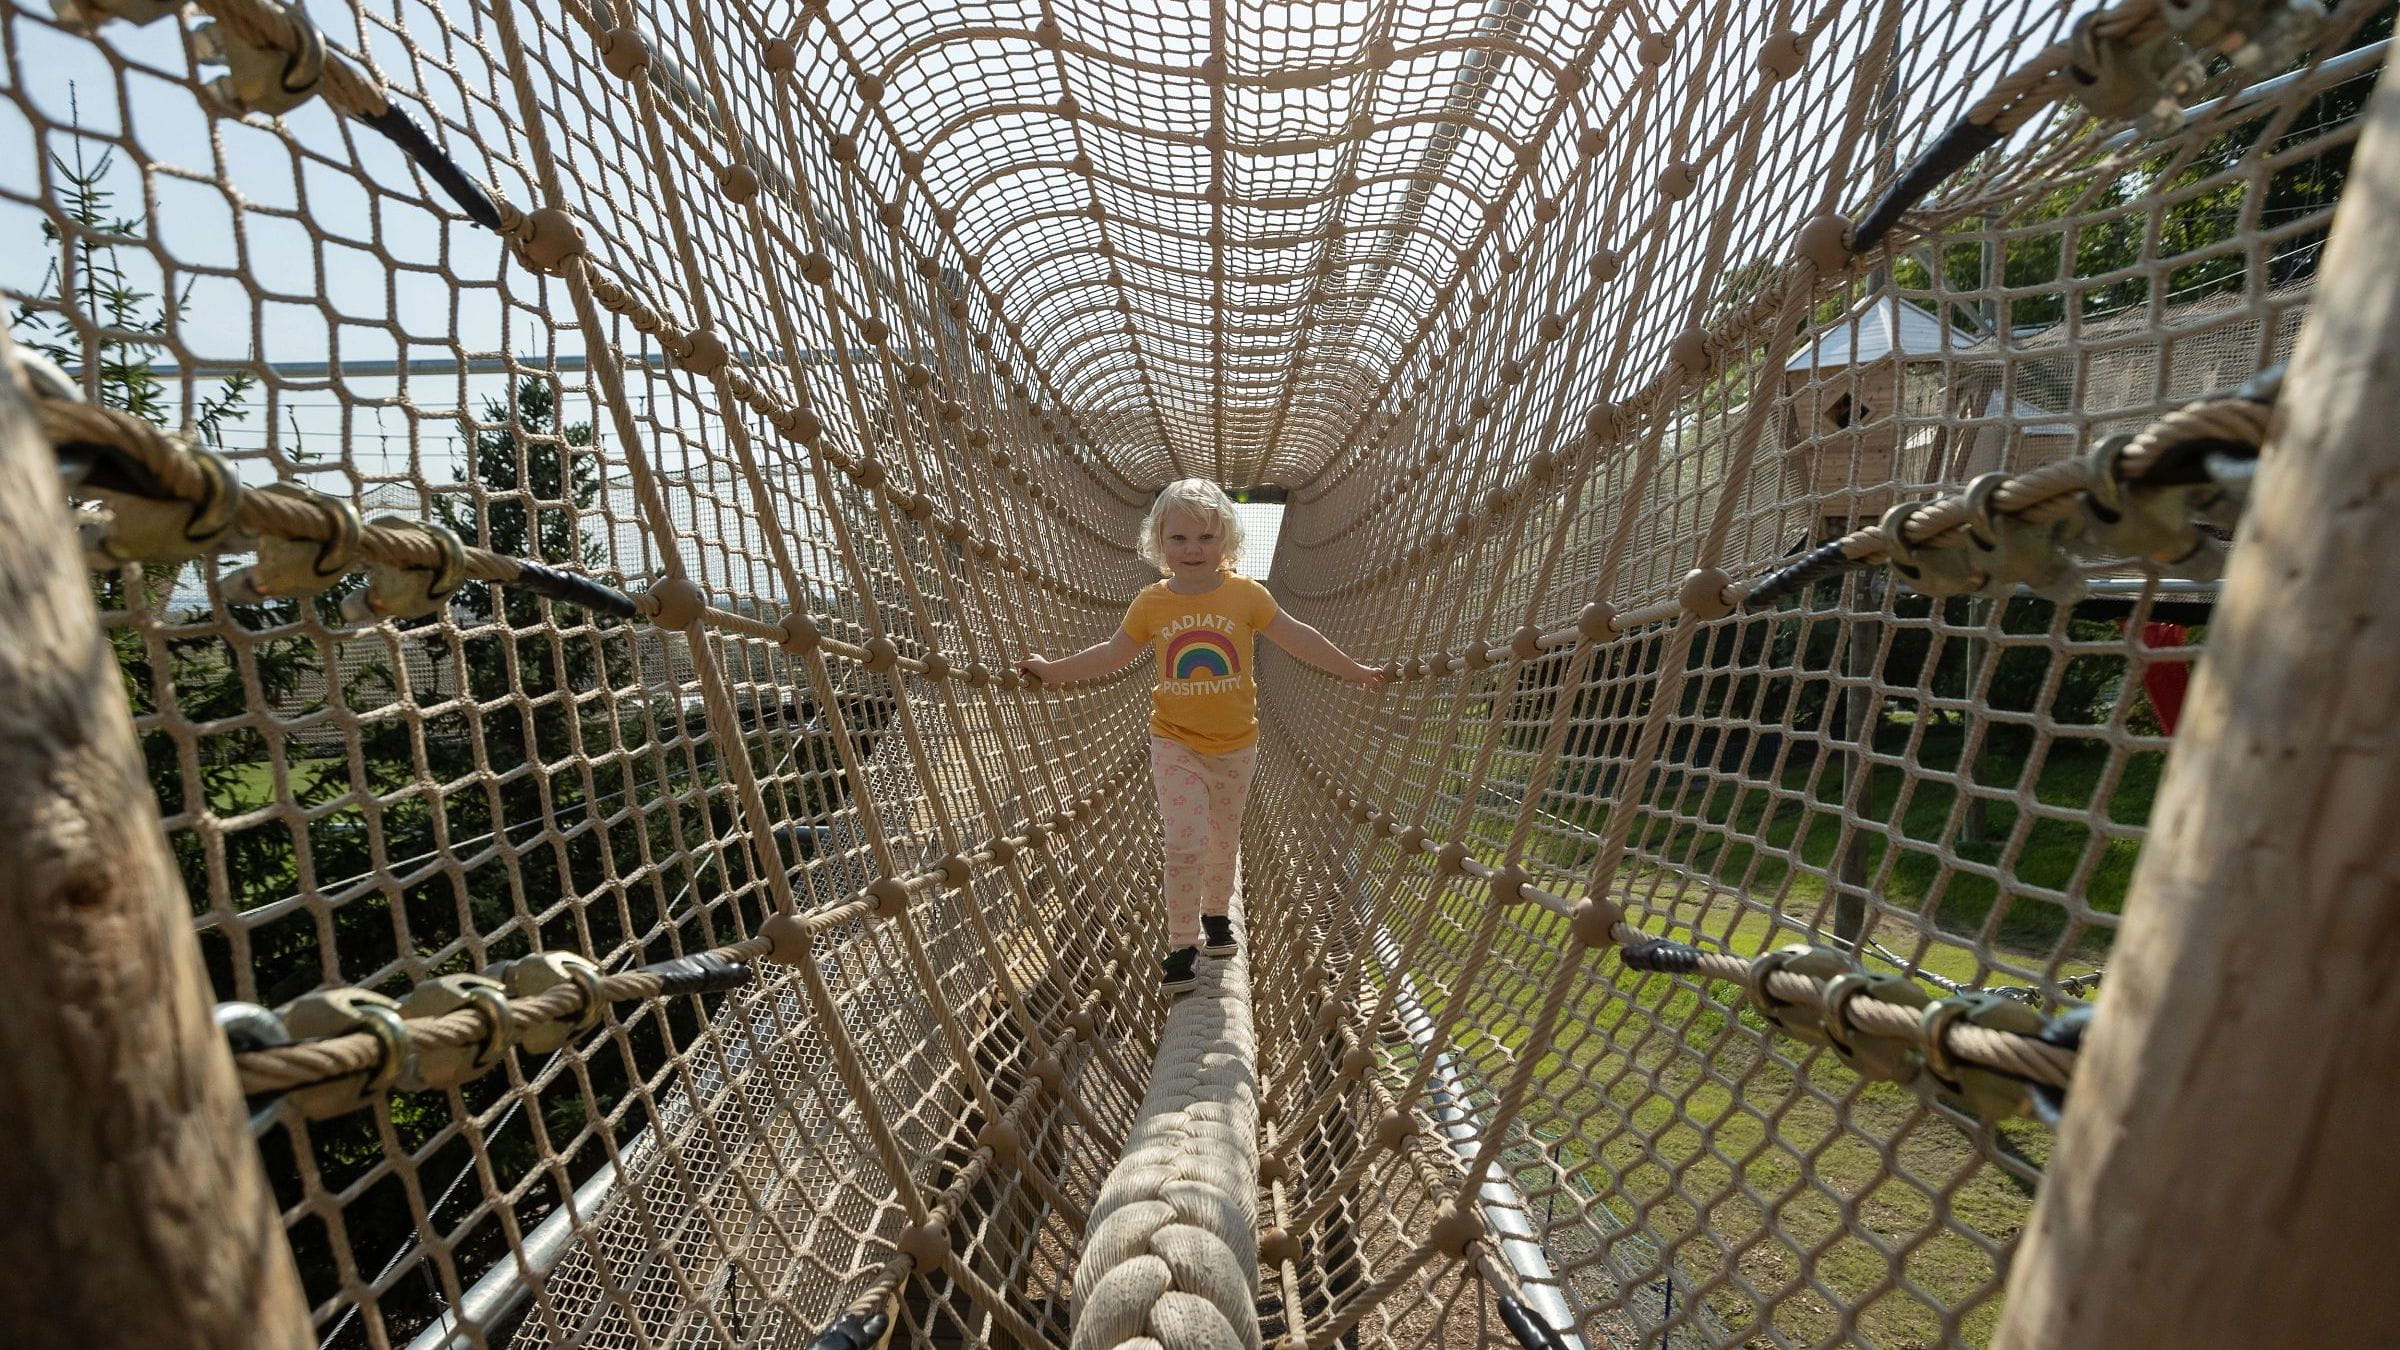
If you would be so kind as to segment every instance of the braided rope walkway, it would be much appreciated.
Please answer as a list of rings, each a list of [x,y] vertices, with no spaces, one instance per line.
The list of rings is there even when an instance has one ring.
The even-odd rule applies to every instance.
[[[2139,856],[2214,592],[2390,27],[2389,4],[1693,5],[1158,6],[1122,0],[844,2],[0,0],[0,284],[75,519],[167,837],[320,1342],[329,1346],[1441,1345],[1987,1342]],[[1254,490],[1257,573],[1284,609],[1392,675],[1369,695],[1261,648],[1261,768],[1244,834],[1244,952],[1166,999],[1142,678],[1028,687],[1016,662],[1104,639],[1150,574],[1131,545],[1153,488],[1188,475]]]
[[[1098,1193],[1076,1272],[1075,1350],[1223,1350],[1258,1347],[1258,1084],[1248,956],[1238,951],[1232,958],[1204,963],[1199,985],[1168,1012],[1152,1077],[1120,1156]]]

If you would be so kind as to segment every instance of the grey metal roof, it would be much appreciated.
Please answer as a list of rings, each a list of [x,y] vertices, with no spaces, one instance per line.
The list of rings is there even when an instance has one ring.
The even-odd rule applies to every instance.
[[[1939,355],[1957,351],[1978,341],[1973,335],[1956,332],[1945,334],[1943,322],[1930,311],[1887,294],[1876,297],[1819,330],[1808,346],[1793,355],[1786,363],[1785,371],[1823,370],[1870,363],[1897,354],[1903,357]]]

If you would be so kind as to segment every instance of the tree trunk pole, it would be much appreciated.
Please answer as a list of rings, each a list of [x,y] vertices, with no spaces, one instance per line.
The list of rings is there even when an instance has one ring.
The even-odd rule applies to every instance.
[[[0,1025],[0,1327],[17,1350],[310,1348],[314,1344],[296,1270],[264,1179],[185,907],[186,901],[138,754],[116,663],[96,624],[90,588],[64,507],[54,458],[14,380],[15,345],[0,334],[0,823],[0,987],[9,1003]]]
[[[1859,816],[1871,816],[1872,768],[1869,757],[1882,720],[1871,682],[1879,672],[1881,587],[1866,573],[1853,582],[1858,605],[1850,622],[1844,661],[1845,672],[1854,682],[1843,694],[1843,727],[1857,748],[1846,752],[1844,794],[1856,803]],[[1855,952],[1863,941],[1867,922],[1868,851],[1864,836],[1854,830],[1843,845],[1834,867],[1834,937]],[[1871,599],[1876,608],[1866,608]]]
[[[2393,1159],[2400,1100],[2400,546],[2400,292],[2390,269],[2400,254],[2400,85],[2388,73],[2370,105],[2302,341],[2292,365],[2153,822],[2047,1178],[2013,1270],[1998,1345],[2021,1350],[2129,1346],[2400,1346],[2393,1252],[2400,1249],[2400,1167]]]

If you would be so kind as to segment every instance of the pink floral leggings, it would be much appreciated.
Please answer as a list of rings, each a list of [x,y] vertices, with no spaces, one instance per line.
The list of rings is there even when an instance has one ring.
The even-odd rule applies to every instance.
[[[1199,944],[1201,914],[1226,914],[1234,888],[1241,821],[1256,760],[1255,746],[1223,754],[1203,754],[1173,740],[1154,736],[1151,741],[1153,773],[1164,836],[1164,895],[1169,917],[1169,949]]]

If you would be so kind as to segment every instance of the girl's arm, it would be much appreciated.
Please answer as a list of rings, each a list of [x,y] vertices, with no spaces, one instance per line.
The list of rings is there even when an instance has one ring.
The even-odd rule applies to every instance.
[[[1260,632],[1297,659],[1348,683],[1381,685],[1388,676],[1382,669],[1358,663],[1312,626],[1279,610],[1275,618]]]
[[[1124,668],[1139,657],[1146,646],[1121,628],[1108,640],[1058,660],[1049,660],[1037,655],[1024,658],[1019,665],[1019,671],[1040,683],[1062,683],[1104,675]]]

